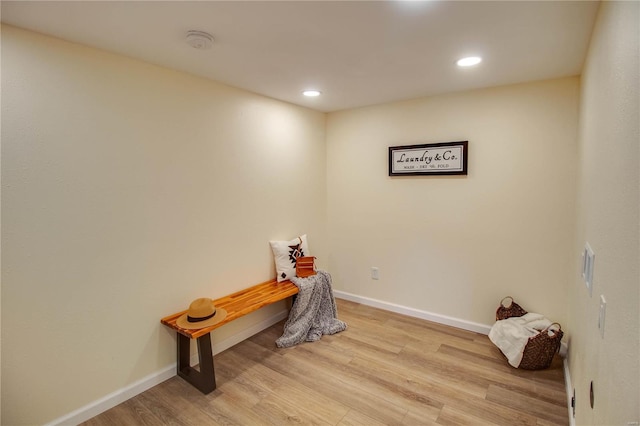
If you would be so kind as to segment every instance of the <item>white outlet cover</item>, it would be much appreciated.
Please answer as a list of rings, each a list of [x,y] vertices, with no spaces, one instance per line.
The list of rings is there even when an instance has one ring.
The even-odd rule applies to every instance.
[[[371,278],[375,280],[379,280],[379,268],[375,267],[372,267],[371,270]]]

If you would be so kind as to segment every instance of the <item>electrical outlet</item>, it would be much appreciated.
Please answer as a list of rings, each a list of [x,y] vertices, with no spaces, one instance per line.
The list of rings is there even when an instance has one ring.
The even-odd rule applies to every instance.
[[[379,280],[379,268],[377,267],[372,267],[371,270],[371,278],[374,280]]]
[[[599,309],[598,328],[599,328],[601,337],[604,338],[605,317],[606,311],[606,301],[604,297],[604,295],[600,295],[600,305]]]

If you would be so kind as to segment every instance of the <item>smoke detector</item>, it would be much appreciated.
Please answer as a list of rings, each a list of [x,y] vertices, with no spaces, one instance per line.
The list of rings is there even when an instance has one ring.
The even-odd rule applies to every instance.
[[[192,48],[204,50],[210,48],[212,44],[214,39],[212,35],[208,33],[201,31],[193,30],[187,31],[186,40],[187,42]]]

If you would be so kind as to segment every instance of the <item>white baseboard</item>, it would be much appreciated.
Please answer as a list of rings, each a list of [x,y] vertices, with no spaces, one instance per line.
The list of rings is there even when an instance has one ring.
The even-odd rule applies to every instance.
[[[111,408],[163,382],[176,375],[177,362],[147,376],[132,384],[111,393],[102,398],[48,423],[44,426],[59,426],[76,425],[90,419]],[[213,353],[217,354],[229,348],[278,322],[287,317],[289,311],[283,310],[275,315],[220,342],[213,344]],[[197,364],[198,360],[197,354],[191,356],[191,361],[192,365]]]
[[[568,410],[569,414],[570,426],[575,426],[575,419],[573,415],[573,409],[571,405],[573,394],[573,388],[571,380],[568,362],[568,357],[567,359],[565,355],[563,362],[564,375],[565,381],[565,385],[567,397],[567,402]]]
[[[389,311],[442,324],[466,330],[488,335],[491,328],[491,326],[434,313],[383,301],[366,297],[356,295],[342,291],[334,290],[334,296],[338,298]]]

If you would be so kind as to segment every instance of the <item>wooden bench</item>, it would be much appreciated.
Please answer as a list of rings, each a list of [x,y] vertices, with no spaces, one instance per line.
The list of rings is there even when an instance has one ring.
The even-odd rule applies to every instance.
[[[176,325],[176,320],[187,311],[182,311],[160,319],[161,323],[177,331],[177,357],[178,361],[177,374],[205,394],[212,392],[216,387],[210,332],[223,325],[263,307],[296,295],[299,289],[290,281],[278,283],[275,278],[224,297],[214,300],[214,305],[218,308],[224,308],[227,312],[226,318],[221,322],[205,328],[191,330],[182,328]],[[190,366],[190,339],[197,339],[197,344],[199,360],[199,371]]]

